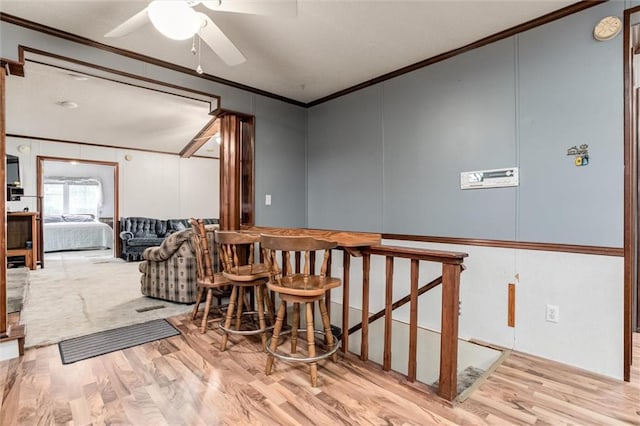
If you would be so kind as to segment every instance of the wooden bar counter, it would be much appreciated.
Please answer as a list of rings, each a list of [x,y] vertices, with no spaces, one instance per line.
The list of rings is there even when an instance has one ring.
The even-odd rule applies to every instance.
[[[274,235],[293,236],[308,236],[316,239],[335,242],[341,247],[347,249],[354,249],[379,245],[381,242],[381,234],[360,232],[340,231],[323,230],[300,228],[287,228],[265,227],[252,226],[241,228],[245,231]]]

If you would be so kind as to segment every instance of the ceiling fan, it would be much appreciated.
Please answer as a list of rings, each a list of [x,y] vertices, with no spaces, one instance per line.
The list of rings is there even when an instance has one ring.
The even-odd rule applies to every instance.
[[[153,0],[142,10],[107,33],[104,37],[120,37],[128,34],[151,22],[158,31],[170,39],[179,40],[185,40],[197,35],[227,64],[231,66],[245,62],[246,58],[227,36],[222,31],[207,15],[194,9],[197,5],[201,5],[213,11],[278,16],[295,17],[297,13],[297,4],[296,0],[194,0]],[[195,44],[191,51],[195,53]],[[201,69],[198,65],[198,72],[201,73]]]

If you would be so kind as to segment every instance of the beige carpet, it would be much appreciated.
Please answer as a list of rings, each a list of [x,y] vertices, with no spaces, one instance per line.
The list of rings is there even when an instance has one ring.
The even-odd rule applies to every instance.
[[[20,312],[23,308],[23,303],[27,290],[29,282],[29,269],[25,267],[19,267],[15,268],[9,268],[6,272],[7,298],[7,313]]]
[[[41,346],[56,343],[65,339],[152,320],[182,314],[191,310],[193,305],[178,304],[143,296],[140,292],[140,273],[138,269],[138,262],[128,262],[112,257],[109,249],[84,252],[65,252],[45,254],[45,268],[31,271],[27,295],[21,315],[21,323],[26,325],[26,347]],[[145,310],[159,306],[163,308]]]

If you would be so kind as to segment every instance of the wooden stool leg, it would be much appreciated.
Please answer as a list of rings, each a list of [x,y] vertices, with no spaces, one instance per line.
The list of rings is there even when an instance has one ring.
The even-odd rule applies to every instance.
[[[258,313],[259,327],[264,331],[261,333],[261,337],[263,346],[263,350],[266,350],[267,336],[265,329],[266,329],[266,322],[264,316],[264,303],[263,298],[262,285],[256,287],[255,295]]]
[[[314,330],[313,317],[313,302],[309,303],[305,303],[306,307],[306,325],[307,333],[308,351],[309,357],[316,357],[315,342]],[[310,362],[310,375],[311,383],[312,387],[317,387],[317,362]]]
[[[213,293],[213,289],[209,288],[208,287],[203,316],[201,326],[201,333],[205,333],[206,331],[207,320],[211,306],[211,304]]]
[[[298,330],[300,322],[300,303],[293,303],[293,317],[292,321],[291,340],[291,353],[296,353],[297,351]]]
[[[196,302],[192,313],[192,321],[196,319],[198,310],[200,305],[204,289],[203,287],[199,286],[196,298]]]
[[[233,312],[235,307],[237,296],[238,290],[237,286],[233,286],[229,304],[226,314],[224,327],[228,329],[230,328],[233,316]],[[229,333],[225,332],[222,338],[221,347],[221,351],[225,351],[226,349],[228,338],[228,334]]]
[[[274,352],[276,351],[278,344],[279,337],[282,327],[284,319],[284,315],[286,311],[286,303],[283,301],[281,301],[279,307],[275,324],[271,340],[270,349]],[[272,354],[268,354],[265,372],[266,376],[271,374],[274,362],[274,358]]]
[[[332,332],[329,318],[326,306],[323,299],[318,301],[318,302],[324,328],[327,344],[330,350],[334,348],[334,338]],[[332,360],[337,363],[337,353],[332,354]]]
[[[242,318],[242,314],[245,302],[244,300],[245,294],[245,287],[240,287],[239,289],[239,293],[236,306],[236,330],[240,330],[241,328]]]
[[[275,323],[275,313],[273,301],[271,296],[266,286],[262,287],[264,294],[264,300],[266,305],[267,311],[270,320],[270,324],[272,327]]]

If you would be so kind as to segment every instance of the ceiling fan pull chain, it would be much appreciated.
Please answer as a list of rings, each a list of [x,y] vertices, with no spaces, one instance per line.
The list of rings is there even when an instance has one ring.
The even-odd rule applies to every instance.
[[[194,56],[196,54],[196,50],[195,43],[196,35],[195,33],[192,39],[192,43],[191,52]]]
[[[199,74],[203,74],[203,70],[201,66],[201,39],[198,35],[198,65],[196,69],[196,72]]]

